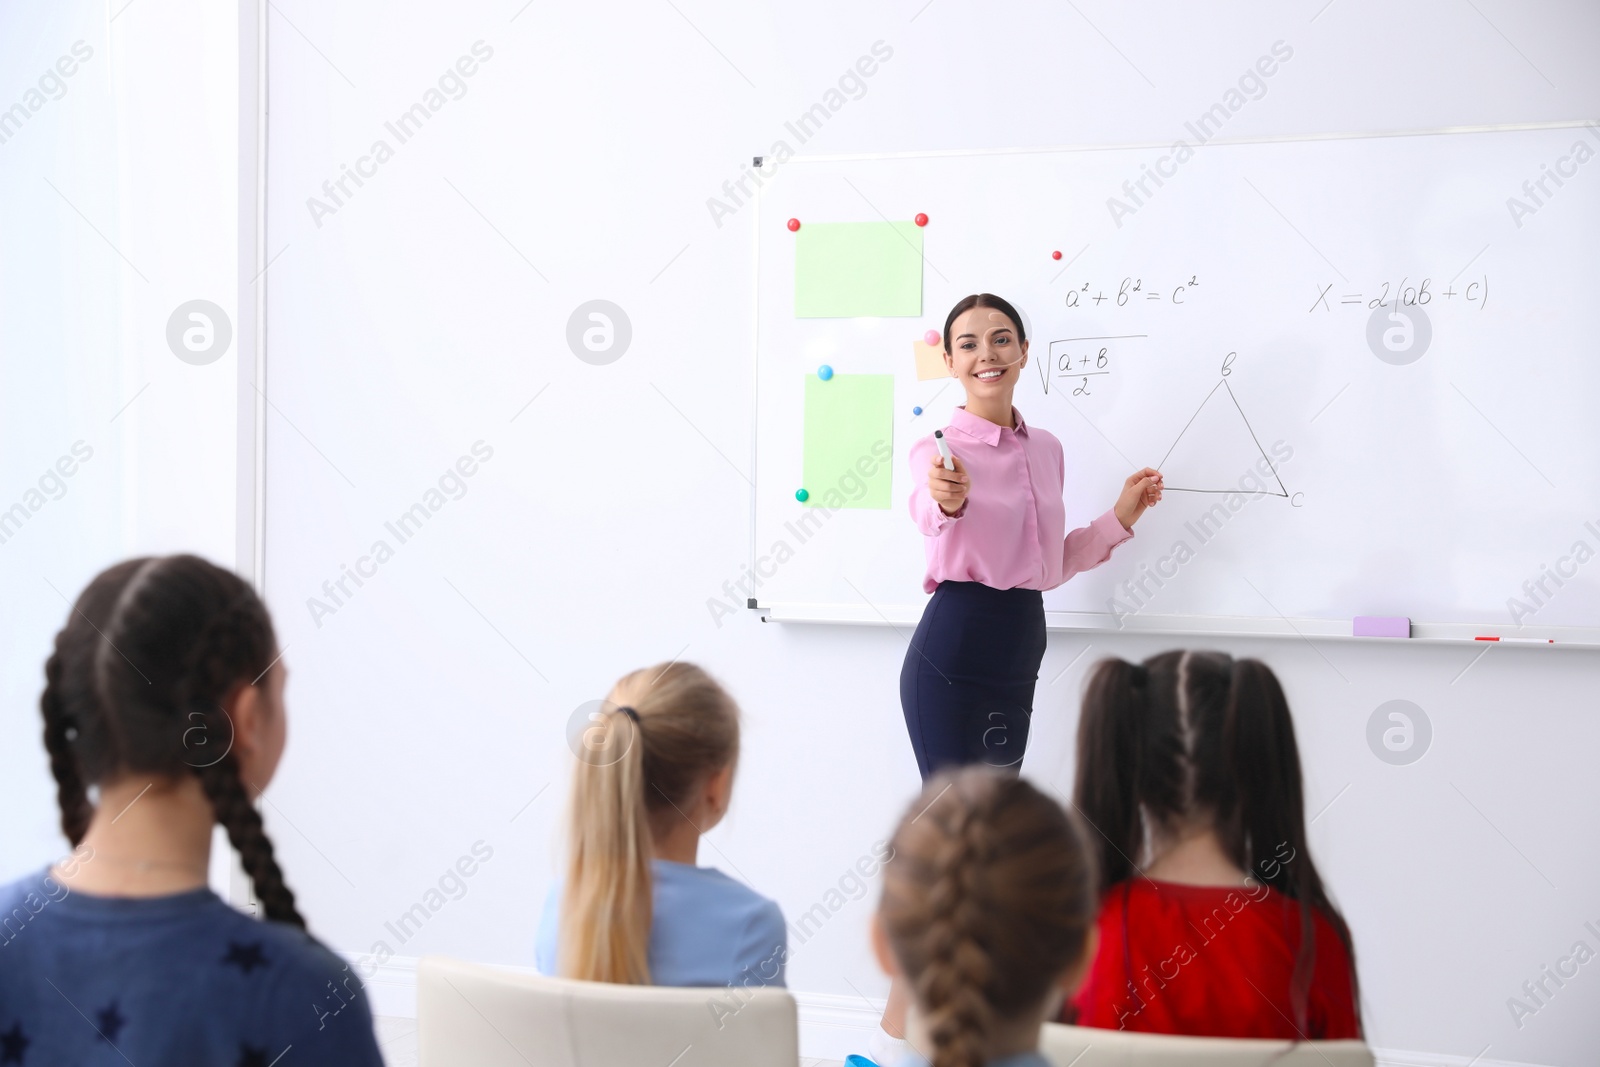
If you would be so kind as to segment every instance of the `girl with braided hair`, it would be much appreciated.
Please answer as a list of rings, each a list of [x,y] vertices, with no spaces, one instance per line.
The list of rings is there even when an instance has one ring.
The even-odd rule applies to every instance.
[[[121,1062],[266,1065],[293,1051],[284,1064],[381,1065],[368,1005],[350,968],[308,935],[253,802],[275,773],[286,740],[285,671],[266,606],[240,577],[193,555],[130,559],[97,575],[73,605],[45,667],[46,685],[40,703],[64,835],[75,849],[73,857],[0,890],[0,1063],[40,1064]],[[225,904],[207,885],[213,825],[224,827],[246,870],[267,921],[257,921]]]
[[[1094,856],[1076,819],[1023,778],[993,768],[975,767],[936,775],[904,815],[891,842],[894,861],[885,866],[882,895],[872,930],[874,952],[887,973],[909,987],[915,1009],[906,1036],[912,1052],[934,1067],[1048,1067],[1038,1050],[1040,1027],[1078,985],[1095,951],[1096,878]]]
[[[1170,651],[1137,664],[1111,658],[1096,665],[1088,682],[1078,730],[1075,805],[1096,831],[1103,902],[1098,922],[1102,948],[1084,985],[1063,1017],[1080,1025],[1174,1034],[1297,1040],[1359,1038],[1362,1032],[1351,932],[1330,899],[1308,849],[1299,758],[1288,704],[1278,680],[1265,664],[1216,652]]]

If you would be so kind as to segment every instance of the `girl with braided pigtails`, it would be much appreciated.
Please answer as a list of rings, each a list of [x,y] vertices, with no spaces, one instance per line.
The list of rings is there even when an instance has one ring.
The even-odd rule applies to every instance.
[[[0,890],[0,1063],[270,1064],[382,1065],[361,983],[338,958],[309,936],[253,802],[272,778],[286,743],[285,668],[265,605],[241,578],[193,555],[132,559],[97,575],[74,604],[45,667],[46,685],[40,703],[64,835],[74,848],[72,857]],[[228,906],[206,886],[213,829],[223,826],[252,883],[266,920],[258,921]]]
[[[1276,676],[1263,662],[1212,652],[1171,651],[1134,665],[1116,658],[1100,662],[1090,675],[1079,723],[1074,805],[1094,829],[1101,876],[1100,953],[1063,1020],[1089,1026],[1171,1034],[1299,1040],[1360,1038],[1361,1022],[1351,934],[1312,860],[1307,839],[1299,758],[1288,704]]]
[[[1094,856],[1076,819],[1026,781],[1013,774],[989,768],[970,768],[936,775],[903,817],[892,840],[892,861],[885,866],[882,895],[872,934],[876,958],[892,977],[907,984],[916,1010],[906,1032],[911,1054],[936,1067],[1048,1067],[1038,1050],[1040,1027],[1078,985],[1095,951],[1096,876]]]

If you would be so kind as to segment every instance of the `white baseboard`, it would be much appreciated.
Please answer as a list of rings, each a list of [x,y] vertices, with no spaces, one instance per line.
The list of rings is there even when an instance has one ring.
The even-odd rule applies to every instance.
[[[1376,1067],[1552,1067],[1547,1065],[1529,1063],[1525,1061],[1512,1061],[1463,1055],[1409,1051],[1374,1047],[1372,1051],[1376,1062]]]
[[[798,1005],[801,1057],[841,1061],[851,1053],[866,1053],[868,1038],[877,1030],[884,1003],[851,996],[790,990]],[[394,957],[363,980],[373,1015],[406,1018],[416,1017],[416,957]],[[1377,1067],[1547,1067],[1542,1065],[1461,1055],[1380,1048],[1373,1048]],[[530,974],[538,973],[535,968],[504,966],[507,971]],[[353,965],[356,956],[346,955]]]
[[[851,1053],[867,1055],[869,1038],[877,1032],[884,1005],[881,1001],[864,1001],[862,997],[820,993],[810,993],[790,990],[797,1001],[801,1057],[842,1061]]]

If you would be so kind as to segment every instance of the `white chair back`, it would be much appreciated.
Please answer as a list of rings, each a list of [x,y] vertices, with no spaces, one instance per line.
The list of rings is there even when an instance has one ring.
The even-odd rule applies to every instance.
[[[585,982],[528,975],[433,955],[420,960],[418,972],[419,1067],[750,1067],[795,1067],[798,1061],[798,1027],[795,1000],[782,989],[670,988]]]
[[[1046,1023],[1041,1034],[1041,1052],[1054,1067],[1244,1067],[1374,1067],[1374,1056],[1362,1040],[1293,1042],[1269,1040],[1155,1035]]]

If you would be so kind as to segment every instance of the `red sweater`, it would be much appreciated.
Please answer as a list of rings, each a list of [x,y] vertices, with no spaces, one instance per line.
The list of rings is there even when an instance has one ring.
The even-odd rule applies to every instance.
[[[1300,935],[1299,904],[1259,882],[1247,887],[1194,886],[1136,878],[1115,885],[1106,892],[1098,921],[1099,948],[1084,985],[1063,1010],[1063,1020],[1083,1026],[1183,1035],[1317,1040],[1360,1037],[1349,958],[1332,924],[1320,913],[1313,914],[1315,957],[1303,1033],[1296,1033],[1290,987]]]

